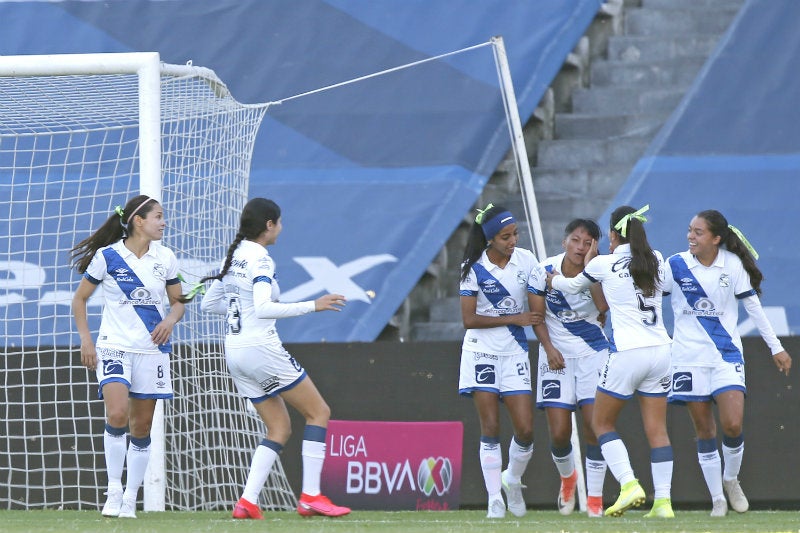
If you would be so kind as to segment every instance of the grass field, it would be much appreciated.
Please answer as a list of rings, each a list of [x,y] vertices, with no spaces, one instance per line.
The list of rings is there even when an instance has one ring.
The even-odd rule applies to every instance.
[[[487,520],[484,511],[411,512],[357,511],[348,516],[334,519],[318,517],[304,519],[292,512],[267,513],[265,521],[239,521],[231,519],[229,512],[177,512],[147,513],[139,511],[137,519],[110,519],[101,517],[98,511],[47,511],[0,511],[0,531],[5,533],[32,532],[172,533],[201,532],[340,533],[363,532],[398,533],[493,533],[523,531],[527,533],[550,532],[564,533],[579,532],[596,533],[629,532],[787,532],[800,533],[800,511],[752,511],[741,515],[733,513],[723,518],[710,518],[707,511],[676,511],[676,519],[643,519],[644,511],[630,511],[622,518],[590,518],[577,513],[568,517],[561,516],[555,511],[531,511],[522,519],[511,517],[498,520]]]

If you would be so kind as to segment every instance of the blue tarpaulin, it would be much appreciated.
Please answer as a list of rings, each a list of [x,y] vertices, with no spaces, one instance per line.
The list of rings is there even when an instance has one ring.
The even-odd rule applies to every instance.
[[[599,9],[600,0],[561,0],[557,2],[532,2],[528,0],[363,0],[131,0],[124,2],[0,2],[0,53],[5,55],[104,52],[157,51],[164,62],[180,64],[188,61],[213,69],[243,103],[284,102],[270,107],[255,146],[249,195],[273,198],[283,209],[284,232],[270,253],[276,258],[283,297],[288,300],[314,299],[326,291],[348,291],[352,299],[344,312],[317,314],[280,321],[279,331],[286,342],[371,341],[377,337],[479,195],[494,170],[511,146],[491,47],[485,47],[292,100],[295,95],[487,42],[494,36],[504,37],[521,117],[529,117],[566,58]],[[78,284],[78,275],[52,274],[65,265],[44,265],[43,291],[72,291]],[[5,288],[5,317],[20,318],[22,305],[14,303],[13,287]],[[70,330],[44,317],[39,320],[34,331]],[[19,241],[0,235],[0,250],[15,250]]]

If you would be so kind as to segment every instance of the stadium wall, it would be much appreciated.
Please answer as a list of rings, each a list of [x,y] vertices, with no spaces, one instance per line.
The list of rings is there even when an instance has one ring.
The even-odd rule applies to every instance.
[[[477,455],[479,429],[472,402],[457,395],[460,342],[375,343],[337,343],[287,344],[287,349],[303,364],[332,409],[332,418],[342,420],[400,421],[461,421],[464,425],[461,507],[484,507],[486,498]],[[83,436],[75,444],[88,452],[78,456],[80,464],[73,480],[54,474],[48,483],[86,484],[94,469],[103,469],[102,453],[91,453],[91,449],[101,450],[102,427],[90,427],[89,417],[102,419],[102,403],[96,399],[96,388],[76,384],[85,383],[84,369],[74,366],[43,374],[36,363],[49,367],[48,357],[77,361],[77,352],[53,351],[36,358],[10,351],[0,356],[0,371],[6,378],[2,396],[7,418],[19,420],[10,427],[10,435],[36,435],[37,449],[46,457],[32,458],[15,439],[0,439],[0,468],[9,483],[0,484],[0,498],[34,505],[43,498],[24,489],[25,483],[39,484],[44,471],[30,466],[46,461],[68,466],[58,457],[59,441],[77,434]],[[753,509],[800,509],[800,456],[795,451],[800,435],[799,367],[788,378],[778,373],[761,338],[744,338],[749,390],[745,415],[746,455],[740,477]],[[670,435],[675,451],[673,501],[678,508],[707,508],[711,503],[697,462],[693,431],[685,408],[672,406],[668,410]],[[526,497],[529,506],[554,509],[559,480],[549,452],[546,421],[542,412],[536,411],[534,455],[523,481],[527,484]],[[618,429],[629,448],[633,465],[646,490],[652,491],[648,451],[636,405],[631,401],[623,410]],[[302,478],[300,449],[303,431],[303,419],[292,410],[293,434],[281,458],[289,483],[298,494]],[[39,382],[41,406],[18,402],[19,388],[9,380],[19,379],[20,372],[7,372],[11,368],[22,368]],[[615,498],[619,487],[609,472],[606,479],[605,498],[608,503]],[[800,337],[786,337],[781,340],[790,354],[800,354]],[[502,436],[505,457],[510,436],[510,421],[503,410]],[[179,358],[173,363],[178,371]]]
[[[288,344],[287,348],[304,366],[331,407],[333,419],[352,420],[438,421],[457,420],[464,423],[464,434],[461,497],[461,507],[485,507],[486,496],[478,459],[479,426],[472,401],[457,394],[460,351],[460,342],[419,342],[409,343],[379,342],[375,343],[310,344]],[[800,468],[800,457],[795,450],[800,437],[800,368],[794,369],[788,378],[778,372],[762,339],[743,338],[747,364],[748,392],[744,422],[746,449],[740,479],[753,509],[800,509],[800,485],[796,481]],[[668,425],[675,455],[672,498],[677,508],[710,508],[710,498],[697,461],[695,438],[689,416],[684,407],[669,406]],[[535,452],[523,481],[528,487],[524,493],[529,506],[554,509],[560,480],[551,458],[546,420],[543,412],[537,410],[535,421]],[[649,452],[636,403],[630,401],[623,411],[617,428],[628,446],[634,469],[652,500],[652,484],[649,462]],[[293,412],[293,434],[281,457],[290,485],[298,492],[301,485],[300,443],[302,439],[303,420]],[[608,472],[603,495],[608,505],[617,497],[619,486]],[[503,454],[506,461],[511,423],[503,409],[502,430]],[[800,352],[800,337],[785,337],[782,341],[787,351],[797,357]],[[531,354],[538,354],[538,347],[532,344]]]

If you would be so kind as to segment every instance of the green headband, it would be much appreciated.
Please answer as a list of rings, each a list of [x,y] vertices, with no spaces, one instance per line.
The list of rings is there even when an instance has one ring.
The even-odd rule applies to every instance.
[[[627,238],[627,226],[630,220],[634,219],[638,220],[643,223],[647,221],[647,218],[642,214],[649,210],[649,204],[636,211],[628,214],[624,216],[615,224],[614,229],[618,230],[623,238]]]
[[[490,209],[494,207],[492,203],[490,203],[482,210],[477,208],[478,214],[475,218],[475,222],[479,224],[482,224],[484,220],[485,215]]]
[[[739,229],[732,225],[728,225],[728,227],[742,242],[747,249],[752,255],[755,259],[759,259],[759,255],[744,235]]]

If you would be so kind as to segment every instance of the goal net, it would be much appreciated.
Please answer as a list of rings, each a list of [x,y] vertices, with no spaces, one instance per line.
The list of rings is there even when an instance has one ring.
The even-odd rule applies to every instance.
[[[267,105],[240,105],[211,70],[197,67],[161,64],[156,53],[0,57],[0,309],[4,343],[0,366],[0,508],[56,508],[95,509],[104,499],[106,479],[102,439],[105,416],[94,375],[80,364],[79,342],[71,315],[71,296],[81,277],[69,267],[69,250],[98,227],[131,196],[145,193],[162,200],[167,224],[164,243],[176,252],[183,275],[189,285],[218,266],[238,228],[238,216],[247,198],[249,172],[254,140]],[[249,413],[223,367],[221,322],[200,312],[199,305],[189,304],[173,336],[174,400],[163,402],[163,439],[156,440],[144,492],[145,507],[184,510],[230,508],[244,484],[253,449],[265,431],[258,417]],[[278,461],[262,495],[261,505],[269,510],[293,509],[297,502]],[[99,294],[89,300],[90,329],[97,332],[101,311]]]

